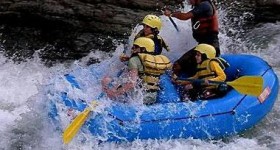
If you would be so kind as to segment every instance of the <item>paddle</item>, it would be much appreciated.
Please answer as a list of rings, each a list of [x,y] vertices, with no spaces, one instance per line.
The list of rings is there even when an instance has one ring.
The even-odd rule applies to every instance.
[[[90,112],[93,111],[93,110],[98,104],[96,100],[93,100],[89,106],[82,112],[76,116],[74,120],[70,123],[64,131],[62,136],[63,138],[63,142],[66,144],[68,144],[74,137],[85,122],[87,118],[88,117]],[[125,68],[124,66],[117,74],[117,77],[120,77],[123,72],[124,72]],[[99,99],[104,96],[105,93],[103,92],[96,98]],[[125,53],[126,51],[126,47],[123,52]]]
[[[96,100],[93,100],[89,106],[84,111],[77,115],[75,119],[70,123],[64,131],[63,136],[62,134],[63,140],[63,142],[66,144],[68,144],[74,137],[85,122],[87,118],[88,117],[90,112],[94,110],[94,109],[98,104]],[[124,49],[122,53],[124,55],[125,55],[128,49],[129,45],[129,39],[127,39],[127,40],[124,44]],[[123,72],[124,72],[125,68],[124,66],[117,74],[117,77],[120,77]],[[139,24],[137,24],[137,25],[134,29],[132,33],[132,34],[136,34],[137,28]],[[103,92],[96,98],[99,99],[105,95],[105,93]],[[135,35],[132,36],[135,37]]]
[[[174,21],[171,17],[172,16],[168,16],[169,19],[175,28],[178,32],[180,31],[178,27]],[[168,10],[172,12],[172,10],[166,6],[165,6],[161,9],[163,13],[165,10]]]
[[[210,81],[211,84],[226,84],[232,87],[238,92],[242,94],[250,95],[254,96],[258,96],[262,93],[263,85],[263,78],[260,76],[243,76],[233,81],[226,82]],[[187,81],[192,82],[204,82],[204,80],[200,79],[182,79],[185,80],[181,82]]]
[[[68,144],[73,138],[77,133],[81,127],[85,122],[87,118],[88,117],[90,112],[98,105],[97,101],[93,100],[90,105],[89,107],[88,107],[82,112],[78,115],[77,116],[68,126],[64,131],[63,136],[62,134],[63,138],[63,142],[66,144]]]
[[[179,32],[179,28],[178,27],[172,18],[170,16],[168,17],[171,22],[177,31],[178,32]]]

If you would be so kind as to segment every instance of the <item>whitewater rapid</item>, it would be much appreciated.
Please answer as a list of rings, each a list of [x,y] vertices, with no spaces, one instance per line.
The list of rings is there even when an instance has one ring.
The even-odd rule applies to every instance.
[[[84,92],[78,91],[68,91],[72,94],[71,96],[89,100],[93,99],[101,92],[99,82],[93,80],[108,74],[104,71],[116,72],[123,64],[118,61],[118,57],[122,52],[124,46],[120,44],[110,58],[108,54],[101,52],[91,53],[86,57],[70,65],[58,64],[50,68],[45,67],[35,53],[34,58],[21,63],[15,63],[7,59],[0,53],[0,129],[0,149],[6,150],[24,149],[47,150],[70,149],[68,150],[97,149],[102,149],[106,150],[111,149],[122,150],[126,149],[139,150],[176,150],[191,149],[198,150],[217,149],[221,150],[236,149],[249,149],[254,150],[279,149],[280,145],[280,111],[279,109],[280,103],[278,98],[271,112],[258,124],[253,128],[243,134],[219,140],[212,140],[186,139],[164,140],[149,140],[143,141],[139,140],[129,143],[100,143],[93,141],[82,142],[74,139],[69,145],[62,145],[61,130],[56,130],[49,120],[46,107],[49,99],[55,96],[48,93],[53,90],[65,90],[68,85],[61,81],[65,73],[72,71],[80,76],[77,80],[88,80],[89,82],[82,85],[88,89]],[[244,39],[232,39],[224,33],[219,34],[222,53],[245,53],[255,55],[260,57],[267,61],[273,68],[279,78],[280,72],[280,60],[277,58],[280,51],[280,22],[263,24],[250,31]],[[163,27],[160,34],[164,38],[171,48],[171,52],[163,52],[174,61],[196,44],[191,35],[190,22],[174,19],[181,32],[177,32],[167,17],[161,16],[163,23]],[[98,72],[98,77],[89,76],[89,72],[86,65],[89,58],[97,58],[104,61],[100,63],[99,67],[105,70]],[[140,30],[141,26],[137,26],[132,32],[132,36]],[[237,48],[229,48],[235,44]],[[87,138],[91,138],[90,136],[82,135]],[[131,38],[129,45],[131,47]]]

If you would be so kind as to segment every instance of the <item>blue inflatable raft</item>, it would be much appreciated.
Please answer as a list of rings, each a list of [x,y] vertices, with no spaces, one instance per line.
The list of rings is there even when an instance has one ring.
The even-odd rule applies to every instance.
[[[182,102],[174,86],[167,75],[163,75],[161,78],[162,91],[158,95],[157,103],[149,106],[144,105],[140,108],[133,105],[117,102],[113,102],[101,112],[95,112],[91,113],[82,127],[82,132],[89,132],[97,139],[103,141],[132,141],[136,139],[163,139],[184,138],[215,139],[240,133],[254,126],[271,111],[277,97],[279,84],[278,79],[272,68],[265,61],[258,57],[250,55],[223,55],[223,58],[230,63],[230,67],[226,69],[227,79],[229,81],[235,80],[237,76],[261,76],[264,80],[262,93],[258,97],[242,94],[233,89],[228,92],[224,97],[208,100],[200,100],[193,102]],[[49,114],[54,121],[60,116],[56,108],[59,103],[65,107],[65,111],[68,109],[74,109],[79,111],[83,111],[87,105],[81,100],[68,99],[67,92],[61,93],[61,101],[52,101],[52,106]],[[67,81],[71,83],[74,87],[79,88],[79,83],[75,81],[75,77],[70,75],[66,75]],[[98,103],[103,103],[101,98]]]

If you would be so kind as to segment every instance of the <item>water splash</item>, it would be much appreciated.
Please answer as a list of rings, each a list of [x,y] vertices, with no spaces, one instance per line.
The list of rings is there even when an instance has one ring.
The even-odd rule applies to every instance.
[[[61,130],[56,130],[49,121],[46,111],[46,101],[50,99],[58,99],[58,95],[52,95],[48,94],[68,90],[69,96],[74,99],[83,99],[86,101],[90,101],[96,97],[101,92],[100,87],[100,78],[106,75],[114,76],[124,64],[118,61],[118,57],[122,52],[125,46],[120,44],[114,53],[110,55],[100,52],[91,53],[86,57],[68,66],[59,65],[49,68],[45,67],[36,56],[32,59],[18,64],[13,63],[0,54],[0,92],[1,96],[0,105],[0,119],[1,123],[0,128],[1,134],[0,149],[103,149],[150,149],[154,150],[161,149],[171,149],[175,150],[188,149],[253,149],[276,149],[280,146],[279,125],[280,121],[279,100],[277,101],[273,110],[261,123],[249,131],[241,135],[219,140],[206,141],[195,139],[157,140],[139,140],[129,143],[100,143],[88,134],[80,134],[68,145],[63,145],[61,139]],[[247,53],[259,56],[267,60],[276,71],[278,76],[280,75],[279,59],[277,59],[280,49],[279,44],[280,34],[279,32],[280,26],[279,22],[274,24],[264,24],[248,32],[246,38],[242,39],[235,39],[229,36],[224,31],[219,35],[220,39],[222,52],[227,53]],[[189,49],[195,46],[196,42],[192,39],[191,34],[190,21],[182,21],[174,19],[181,32],[177,32],[167,17],[161,16],[163,23],[163,27],[160,34],[170,46],[171,52],[164,51],[164,54],[170,57],[173,62]],[[80,91],[71,87],[71,85],[66,83],[63,75],[70,72],[74,74],[84,90]],[[87,64],[90,58],[97,58],[104,61],[89,70]],[[60,126],[66,126],[70,120],[62,117]],[[222,24],[221,30],[227,30],[227,26]],[[219,19],[225,19],[222,12]],[[132,35],[129,40],[131,47]],[[231,29],[233,33],[238,31]],[[94,73],[97,76],[89,76]],[[135,28],[139,30],[141,26]]]

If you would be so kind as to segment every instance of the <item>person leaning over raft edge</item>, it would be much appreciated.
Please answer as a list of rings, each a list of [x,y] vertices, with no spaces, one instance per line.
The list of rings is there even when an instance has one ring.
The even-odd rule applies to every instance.
[[[129,93],[133,94],[134,90],[139,87],[144,90],[144,94],[143,103],[146,104],[152,104],[156,102],[157,93],[159,89],[159,77],[168,69],[172,67],[170,60],[166,56],[162,55],[154,55],[155,45],[152,39],[144,37],[140,37],[135,40],[132,49],[132,55],[128,61],[128,76],[126,82],[119,85],[110,87],[109,84],[112,80],[112,78],[108,77],[103,78],[101,82],[103,91],[106,93],[109,98],[114,99],[118,99],[122,95],[129,94]]]
[[[143,29],[138,32],[134,39],[135,40],[140,37],[145,37],[149,38],[153,40],[155,44],[155,49],[154,54],[157,55],[161,54],[163,48],[167,50],[168,51],[170,51],[170,48],[159,34],[160,29],[161,31],[162,23],[159,17],[158,16],[149,14],[145,16],[142,22],[143,28]],[[127,61],[129,60],[129,56],[123,54],[119,57],[122,62]]]
[[[174,17],[181,20],[186,20],[191,19],[192,25],[193,36],[194,38],[198,43],[199,44],[203,43],[211,45],[216,49],[216,57],[220,56],[220,52],[218,34],[219,33],[218,28],[218,20],[217,11],[212,1],[210,0],[188,0],[188,2],[193,8],[191,11],[187,12],[173,12],[172,13],[170,9],[163,9],[164,11],[164,15],[171,17]],[[176,61],[174,63],[175,70],[177,67],[177,73],[180,69],[180,71],[186,72],[187,76],[191,76],[195,73],[194,69],[196,68],[195,63],[195,53],[192,48],[186,52],[183,56]]]
[[[221,60],[216,57],[215,58],[216,53],[215,48],[212,46],[208,44],[200,44],[195,47],[194,51],[196,52],[195,59],[196,57],[197,67],[197,71],[195,75],[191,77],[186,80],[182,80],[178,79],[178,81],[176,76],[173,77],[174,83],[180,86],[180,88],[179,89],[183,100],[189,100],[194,101],[198,99],[208,99],[217,97],[221,96],[225,94],[227,90],[227,85],[223,84],[212,84],[209,82],[213,81],[217,81],[224,82],[226,79],[226,75],[224,71],[225,67],[226,68],[221,61]]]

